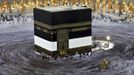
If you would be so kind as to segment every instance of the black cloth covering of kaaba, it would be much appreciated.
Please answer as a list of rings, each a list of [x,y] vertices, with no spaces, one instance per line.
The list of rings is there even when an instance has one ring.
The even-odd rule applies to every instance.
[[[76,10],[70,11],[72,10],[68,11],[63,11],[55,12],[51,12],[41,9],[35,8],[34,11],[34,20],[44,23],[49,25],[53,25],[66,24],[71,23],[84,22],[91,21],[91,11],[92,13],[91,9],[87,9],[89,8],[85,9]]]

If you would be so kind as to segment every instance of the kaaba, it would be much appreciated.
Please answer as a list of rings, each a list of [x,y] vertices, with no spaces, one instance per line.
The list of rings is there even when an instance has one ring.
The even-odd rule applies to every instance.
[[[92,24],[91,16],[92,12],[91,9],[85,7],[71,6],[58,6],[56,7],[52,7],[38,8],[34,8],[34,39],[35,49],[36,47],[37,51],[42,52],[53,55],[56,54],[63,55],[67,55],[72,54],[78,52],[90,52],[91,50],[92,41],[91,22]]]

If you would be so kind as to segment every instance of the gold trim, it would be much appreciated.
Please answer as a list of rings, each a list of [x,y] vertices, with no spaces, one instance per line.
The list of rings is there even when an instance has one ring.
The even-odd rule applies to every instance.
[[[49,33],[49,31],[45,29],[43,29],[43,32]]]
[[[52,26],[48,24],[43,23],[38,21],[34,21],[34,24],[38,25],[45,28],[52,30],[57,29],[70,28],[78,27],[91,26],[91,21],[82,22],[78,23],[74,23],[62,24]]]
[[[71,29],[71,32],[81,31],[86,30],[90,29],[88,28],[90,27],[82,27],[80,28],[75,28]]]
[[[36,25],[37,30],[41,30],[41,27],[37,26]]]

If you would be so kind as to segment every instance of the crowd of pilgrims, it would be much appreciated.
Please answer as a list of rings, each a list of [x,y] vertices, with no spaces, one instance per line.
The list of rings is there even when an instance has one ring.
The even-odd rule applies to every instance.
[[[7,13],[1,13],[0,16],[0,24],[5,23],[15,23],[18,22],[16,23],[22,22],[26,22],[30,20],[28,19],[33,19],[33,16],[23,15],[19,13],[15,13],[11,14]]]
[[[63,58],[68,59],[72,59],[79,58],[77,59],[82,58],[90,57],[92,53],[89,49],[88,51],[84,52],[70,52],[66,55],[58,55],[58,53],[56,54],[51,55],[43,53],[41,53],[35,52],[39,55],[41,55],[42,59],[54,59],[55,60],[59,58],[62,59],[62,58],[65,59]]]

